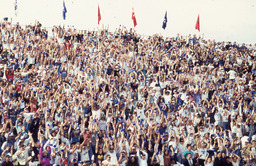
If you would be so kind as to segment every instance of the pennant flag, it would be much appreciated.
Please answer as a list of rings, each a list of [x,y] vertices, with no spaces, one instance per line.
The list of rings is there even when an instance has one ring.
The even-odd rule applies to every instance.
[[[100,23],[101,19],[101,17],[99,5],[98,6],[98,25]]]
[[[200,26],[199,17],[199,13],[198,16],[196,23],[195,28],[196,29],[200,32]]]
[[[15,16],[17,16],[17,8],[18,10],[17,4],[17,0],[15,0],[14,8],[15,12]]]
[[[66,8],[64,0],[63,3],[63,18],[65,21],[66,17],[67,9]]]
[[[167,10],[164,17],[164,19],[162,27],[165,31],[165,29],[167,25]]]
[[[137,23],[134,11],[133,7],[132,9],[133,10],[132,13],[132,18],[134,25],[134,27],[136,27]]]

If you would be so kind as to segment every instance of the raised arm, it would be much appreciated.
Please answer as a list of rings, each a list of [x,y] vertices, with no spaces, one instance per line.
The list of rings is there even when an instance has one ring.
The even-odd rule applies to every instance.
[[[109,151],[109,147],[107,141],[108,141],[105,137],[104,139],[103,152],[106,153]]]
[[[96,144],[95,149],[95,153],[98,153],[98,148],[99,142],[99,138],[96,138]]]
[[[32,144],[32,147],[36,146],[35,145],[34,140],[32,136],[32,133],[30,132],[28,132],[28,134]]]

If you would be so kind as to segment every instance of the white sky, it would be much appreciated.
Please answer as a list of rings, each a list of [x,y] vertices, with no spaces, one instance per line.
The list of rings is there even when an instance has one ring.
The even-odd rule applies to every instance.
[[[102,18],[100,27],[109,25],[110,30],[113,30],[121,25],[123,25],[129,28],[133,27],[133,23],[131,19],[132,8],[133,6],[138,24],[136,30],[143,35],[151,35],[156,33],[160,33],[164,36],[176,36],[177,32],[183,35],[194,34],[200,34],[204,33],[205,39],[215,39],[218,41],[236,41],[239,43],[250,43],[252,44],[256,42],[256,0],[65,0],[67,11],[66,21],[62,20],[63,0],[18,0],[18,17],[15,16],[14,7],[15,0],[0,0],[0,20],[4,17],[12,17],[15,24],[18,20],[22,24],[34,23],[36,19],[41,22],[43,26],[50,27],[53,25],[73,25],[78,29],[96,30],[98,27],[97,20],[98,4],[100,5],[101,15]],[[162,29],[163,18],[166,10],[168,14],[168,19],[166,31]],[[195,25],[198,14],[200,14],[200,24],[201,32],[195,31]]]

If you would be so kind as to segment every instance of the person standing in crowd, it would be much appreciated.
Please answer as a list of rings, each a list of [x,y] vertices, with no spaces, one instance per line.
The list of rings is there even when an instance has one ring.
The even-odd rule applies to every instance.
[[[79,165],[92,166],[112,165],[129,166],[170,166],[184,165],[188,166],[197,165],[216,166],[239,165],[255,165],[256,127],[256,104],[255,99],[256,81],[256,65],[255,61],[256,53],[255,45],[240,44],[235,42],[220,42],[213,40],[205,40],[203,36],[192,35],[184,36],[179,34],[175,37],[164,37],[158,34],[143,37],[134,30],[121,26],[112,32],[105,28],[94,31],[79,31],[73,28],[55,26],[50,30],[44,27],[37,21],[32,25],[21,26],[4,20],[0,26],[0,141],[1,165],[23,165],[42,166],[65,165],[75,166]]]

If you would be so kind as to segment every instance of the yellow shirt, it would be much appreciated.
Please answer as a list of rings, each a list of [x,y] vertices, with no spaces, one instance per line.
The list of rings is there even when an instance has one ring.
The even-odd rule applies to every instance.
[[[251,146],[249,143],[246,147],[246,145],[242,146],[242,152],[245,156],[249,156],[250,154]]]

